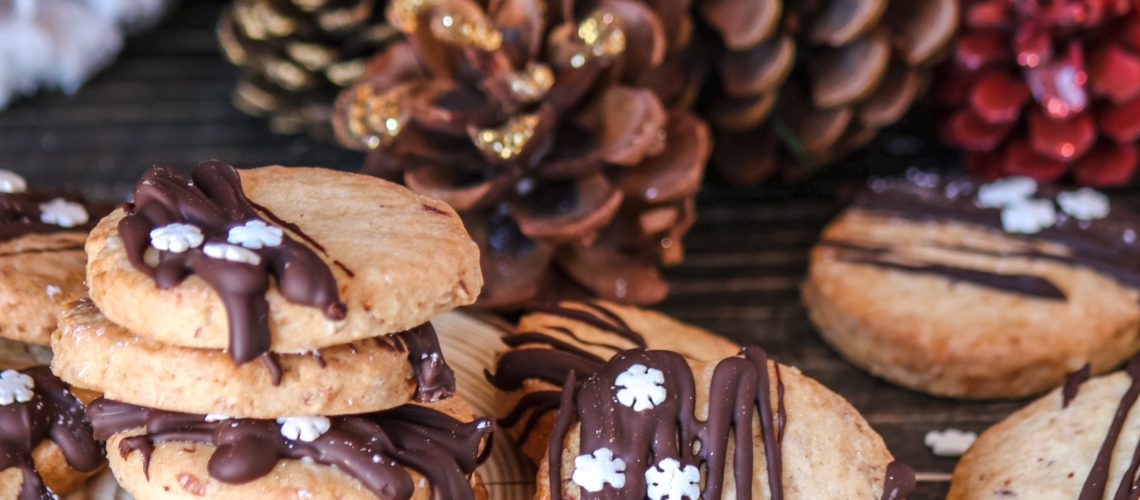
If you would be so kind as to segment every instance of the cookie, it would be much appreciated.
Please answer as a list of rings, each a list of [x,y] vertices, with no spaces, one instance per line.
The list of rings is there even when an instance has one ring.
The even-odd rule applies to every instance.
[[[87,279],[92,299],[109,319],[141,337],[183,347],[227,350],[236,363],[246,363],[268,352],[295,353],[371,338],[417,327],[436,314],[474,302],[482,285],[477,248],[453,210],[440,201],[416,195],[403,187],[368,176],[311,168],[268,167],[239,171],[218,161],[202,162],[188,179],[169,167],[155,166],[138,182],[133,203],[101,220],[87,241]]]
[[[66,384],[52,374],[46,365],[19,370],[9,369],[0,370],[0,498],[14,498],[29,499],[48,498],[53,494],[65,494],[75,489],[105,465],[101,444],[95,441],[92,429],[85,416],[83,402]]]
[[[436,335],[429,325],[394,335],[367,339],[302,354],[282,354],[265,358],[269,364],[257,363],[235,365],[224,351],[172,346],[132,335],[126,329],[107,320],[89,300],[79,300],[61,315],[59,331],[54,335],[52,369],[71,384],[103,393],[110,398],[152,408],[191,413],[211,413],[252,418],[272,418],[282,415],[336,415],[375,411],[395,407],[414,399],[430,401],[449,396],[454,389],[454,376],[441,355]]]
[[[89,411],[97,436],[108,438],[107,453],[113,471],[124,488],[139,498],[254,498],[417,499],[442,498],[460,500],[487,498],[475,470],[489,450],[493,422],[485,418],[474,418],[465,403],[454,397],[443,403],[428,406],[408,405],[378,413],[328,418],[288,418],[277,420],[224,420],[210,416],[169,413],[102,399],[92,402]]]
[[[721,337],[653,311],[599,301],[588,302],[566,302],[527,314],[520,319],[515,333],[502,339],[511,349],[496,360],[495,373],[489,376],[490,380],[503,395],[499,403],[500,424],[515,437],[526,454],[537,462],[544,455],[561,388],[571,370],[584,377],[596,372],[598,367],[618,352],[633,348],[643,348],[673,350],[693,359],[711,360],[739,353],[739,346]]]
[[[983,185],[914,172],[906,179],[873,181],[848,209],[827,227],[810,255],[810,269],[801,294],[809,315],[822,337],[853,363],[893,383],[937,395],[964,398],[1016,397],[1039,393],[1059,384],[1066,374],[1090,362],[1093,373],[1104,373],[1140,349],[1140,218],[1090,190],[1066,191],[1036,186],[1029,178],[1014,178]]]
[[[948,500],[984,498],[1080,499],[1135,499],[1140,487],[1137,470],[1140,465],[1140,412],[1140,356],[1136,356],[1122,372],[1087,380],[1088,369],[1073,373],[1063,386],[1042,397],[984,432],[961,459],[954,471]]]
[[[672,351],[630,350],[618,354],[585,380],[571,375],[564,386],[546,457],[539,467],[536,498],[648,498],[652,500],[691,498],[738,498],[750,491],[753,498],[795,497],[817,499],[904,498],[914,486],[914,473],[894,460],[881,439],[846,401],[793,368],[772,362],[759,347],[746,347],[740,355],[712,361],[691,361]]]
[[[29,191],[23,178],[8,170],[0,170],[0,337],[47,346],[61,305],[85,293],[83,245],[89,231],[98,219],[109,211],[109,206],[91,202],[76,194],[41,191]]]

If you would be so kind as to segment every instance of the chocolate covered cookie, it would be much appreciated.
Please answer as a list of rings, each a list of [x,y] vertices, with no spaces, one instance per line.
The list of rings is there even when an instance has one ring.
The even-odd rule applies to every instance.
[[[523,316],[519,321],[516,332],[503,338],[510,350],[501,354],[496,361],[494,373],[488,375],[491,382],[504,395],[499,401],[500,424],[512,434],[529,457],[538,462],[544,456],[555,411],[560,401],[561,388],[572,370],[580,379],[593,374],[609,359],[623,350],[641,348],[672,350],[692,359],[709,360],[730,356],[739,352],[740,347],[724,338],[653,311],[601,301],[586,302],[562,302],[556,306],[539,309]]]
[[[138,183],[132,203],[100,221],[87,242],[87,277],[91,298],[111,321],[144,338],[182,347],[226,350],[236,363],[246,363],[270,352],[297,353],[418,328],[436,314],[473,302],[482,285],[477,248],[453,210],[442,202],[415,194],[402,187],[373,177],[312,168],[267,167],[240,171],[217,161],[201,163],[188,178],[170,167],[152,167]]]
[[[823,233],[810,258],[810,271],[801,291],[810,316],[823,338],[852,362],[896,384],[939,395],[969,398],[1013,397],[1038,393],[1059,384],[1066,374],[1088,363],[1096,374],[1112,368],[1140,348],[1140,218],[1089,189],[1069,190],[1038,186],[1029,178],[1014,178],[983,184],[913,171],[905,179],[875,180]]]
[[[90,202],[77,194],[29,189],[23,178],[11,171],[0,170],[0,337],[24,342],[47,345],[61,305],[85,293],[83,245],[89,231],[98,219],[109,211],[109,206]]]
[[[93,437],[93,431],[85,415],[83,402],[44,365],[21,369],[0,369],[0,498],[26,500],[48,499],[72,491],[105,465],[101,443],[97,443]]]
[[[948,499],[1009,498],[1102,500],[1132,500],[1140,496],[1140,403],[1140,356],[1136,356],[1122,372],[1090,379],[1087,368],[1070,375],[1066,383],[984,432],[961,459],[954,472]]]
[[[695,498],[901,499],[912,490],[915,477],[908,467],[895,462],[881,439],[846,401],[794,369],[770,361],[763,349],[748,346],[739,355],[712,361],[692,361],[672,351],[634,350],[621,352],[585,379],[570,375],[562,391],[547,454],[539,468],[537,498],[647,498],[653,500]]]

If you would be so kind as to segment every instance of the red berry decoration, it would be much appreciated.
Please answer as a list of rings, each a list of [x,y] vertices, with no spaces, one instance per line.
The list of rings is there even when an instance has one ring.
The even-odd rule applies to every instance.
[[[1137,140],[1140,136],[1140,0],[963,0],[962,23],[951,58],[941,67],[935,97],[948,108],[940,124],[944,140],[965,151],[966,168],[972,175],[986,179],[1012,175],[1023,175],[1051,181],[1069,175],[1078,183],[1097,186],[1117,185],[1129,182],[1137,165]]]

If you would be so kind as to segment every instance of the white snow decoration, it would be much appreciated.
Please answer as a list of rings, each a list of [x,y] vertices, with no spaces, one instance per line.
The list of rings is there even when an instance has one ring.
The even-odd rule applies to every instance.
[[[666,458],[654,466],[646,470],[645,477],[647,485],[647,496],[652,500],[699,500],[700,494],[700,472],[698,468],[692,465],[681,466],[680,462],[672,458]]]
[[[1033,234],[1056,223],[1056,211],[1052,200],[1034,199],[1021,201],[1004,207],[1001,213],[1001,220],[1003,228],[1006,232],[1022,234]]]
[[[574,470],[571,480],[585,490],[592,493],[600,492],[607,484],[618,490],[625,486],[625,461],[619,458],[614,458],[612,451],[607,448],[600,448],[592,453],[576,456],[574,463]]]
[[[281,245],[283,240],[283,233],[282,229],[267,224],[260,220],[249,220],[242,225],[233,227],[229,229],[227,237],[228,242],[236,245],[240,245],[246,248],[253,249],[259,249],[265,247],[276,247]]]
[[[21,193],[26,191],[27,187],[26,181],[23,177],[16,173],[8,170],[0,169],[0,193]]]
[[[34,379],[29,376],[13,370],[4,370],[0,375],[0,406],[6,406],[15,403],[25,403],[31,401],[34,396]]]
[[[660,370],[647,367],[641,364],[634,364],[615,378],[615,386],[619,388],[616,395],[618,402],[637,411],[648,410],[664,402],[667,396],[664,384],[664,373]]]
[[[942,431],[934,430],[930,431],[925,435],[924,440],[925,445],[930,447],[934,455],[942,457],[958,457],[962,455],[967,451],[977,438],[977,434],[973,432],[966,432],[955,429],[947,429]]]
[[[207,243],[202,248],[203,252],[209,257],[226,261],[257,265],[261,263],[261,258],[257,253],[242,247],[225,243]]]
[[[65,228],[69,228],[85,224],[89,221],[89,216],[83,205],[60,198],[55,198],[50,201],[39,205],[41,213],[40,218],[43,223],[57,225]]]
[[[151,230],[149,234],[151,246],[159,250],[175,253],[181,253],[193,248],[201,246],[204,241],[204,236],[201,230],[194,225],[182,223],[171,223]]]
[[[1107,217],[1110,211],[1109,199],[1106,195],[1088,187],[1084,187],[1075,191],[1062,192],[1057,195],[1057,201],[1064,213],[1079,220],[1093,220]]]
[[[291,440],[298,440],[306,442],[311,442],[317,439],[331,428],[331,422],[328,418],[319,416],[299,416],[295,417],[286,417],[275,419],[281,425],[280,430],[282,436]]]
[[[204,418],[205,422],[215,423],[220,422],[231,419],[232,417],[222,414],[210,413],[212,414],[207,414]]]
[[[1035,194],[1037,190],[1037,183],[1033,178],[1017,176],[997,180],[979,187],[977,194],[977,205],[984,208],[1001,208],[1022,201],[1026,200]]]

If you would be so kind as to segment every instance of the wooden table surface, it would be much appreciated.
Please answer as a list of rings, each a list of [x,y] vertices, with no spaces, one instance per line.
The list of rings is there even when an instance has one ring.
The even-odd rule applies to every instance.
[[[937,146],[929,129],[929,113],[920,113],[907,126],[886,132],[867,150],[807,184],[731,189],[713,176],[699,198],[699,222],[686,239],[687,260],[667,273],[673,293],[658,309],[744,343],[759,343],[781,361],[798,367],[848,399],[883,436],[894,454],[920,472],[920,487],[913,500],[943,498],[954,459],[934,457],[922,443],[928,430],[951,428],[980,431],[1022,405],[1025,401],[961,402],[925,396],[886,384],[852,367],[821,341],[808,322],[797,291],[805,271],[807,251],[823,225],[841,209],[841,194],[859,186],[866,175],[896,173],[912,165],[943,169],[955,169],[955,156]],[[34,184],[71,186],[105,198],[124,199],[142,170],[155,162],[188,167],[203,159],[216,158],[241,166],[273,164],[326,166],[351,170],[359,166],[361,155],[301,138],[271,134],[263,122],[234,110],[228,97],[237,72],[219,54],[213,30],[221,2],[187,1],[156,31],[130,40],[120,60],[73,96],[50,94],[22,100],[0,114],[0,167],[24,172]],[[1136,196],[1125,193],[1126,200],[1136,206]]]

